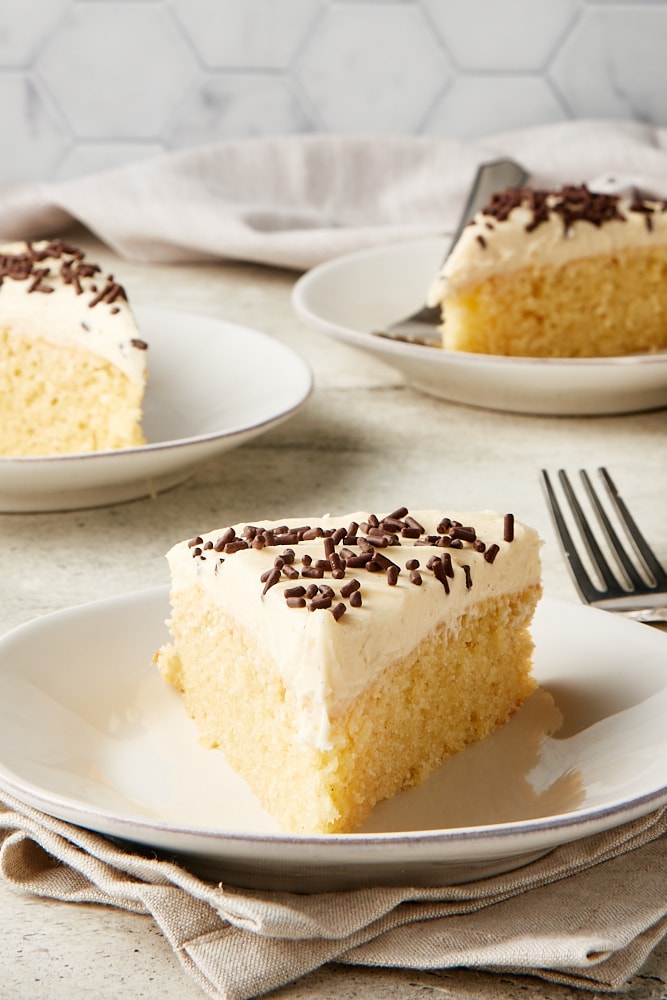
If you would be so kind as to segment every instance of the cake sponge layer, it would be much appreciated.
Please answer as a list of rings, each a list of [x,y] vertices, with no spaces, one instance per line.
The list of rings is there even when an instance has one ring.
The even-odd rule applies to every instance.
[[[0,454],[6,456],[33,456],[88,452],[142,445],[146,442],[141,427],[143,385],[131,379],[114,364],[100,356],[79,348],[0,329]]]
[[[444,298],[443,345],[446,349],[498,355],[549,357],[621,356],[630,353],[667,350],[667,245],[653,249],[633,250],[568,262],[559,267],[532,266],[490,277],[477,286]]]
[[[175,642],[159,651],[156,659],[163,676],[183,693],[185,704],[207,746],[222,748],[231,766],[248,782],[266,809],[274,815],[284,829],[297,833],[353,832],[369,816],[376,803],[420,782],[447,757],[502,725],[536,687],[530,671],[533,642],[528,628],[540,590],[538,585],[513,594],[485,600],[425,636],[407,656],[389,664],[361,693],[331,718],[329,746],[315,747],[300,738],[302,707],[286,687],[270,655],[198,587],[172,597],[173,610],[170,626]]]

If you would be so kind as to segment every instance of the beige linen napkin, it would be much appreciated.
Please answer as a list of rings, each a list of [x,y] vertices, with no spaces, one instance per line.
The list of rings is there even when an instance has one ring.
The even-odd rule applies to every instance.
[[[231,141],[185,149],[90,176],[55,182],[29,183],[0,187],[0,240],[62,236],[73,222],[82,223],[123,257],[156,262],[177,262],[231,258],[303,270],[335,255],[385,242],[453,232],[476,167],[481,161],[507,155],[518,159],[531,174],[531,183],[539,187],[582,182],[612,187],[634,185],[647,193],[667,198],[667,129],[634,122],[574,121],[504,133],[469,141],[430,136],[379,136],[293,135]]]
[[[208,996],[220,1000],[246,1000],[286,984],[330,961],[371,966],[435,969],[465,967],[528,973],[558,982],[599,991],[617,991],[637,971],[653,948],[667,932],[667,809],[581,841],[565,845],[517,871],[460,886],[432,888],[370,888],[318,895],[250,891],[204,882],[173,863],[132,853],[103,837],[41,814],[8,795],[0,795],[0,872],[5,881],[19,889],[59,900],[94,902],[152,915],[185,967]]]

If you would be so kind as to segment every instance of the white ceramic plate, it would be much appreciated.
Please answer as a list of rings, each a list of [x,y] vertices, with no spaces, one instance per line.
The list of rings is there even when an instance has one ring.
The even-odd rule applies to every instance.
[[[447,245],[443,240],[425,239],[383,246],[338,257],[311,270],[298,280],[292,293],[295,312],[319,331],[370,353],[402,372],[410,383],[424,392],[455,402],[499,410],[542,415],[592,415],[615,414],[667,407],[667,352],[601,359],[547,359],[513,358],[448,351],[389,340],[373,334],[422,306],[428,289],[441,264]]]
[[[155,307],[136,307],[135,312],[142,336],[149,344],[149,376],[145,400],[144,432],[149,444],[141,447],[87,454],[18,458],[0,457],[0,511],[21,513],[98,506],[144,497],[172,487],[188,478],[205,461],[256,437],[294,413],[311,393],[312,379],[308,366],[294,351],[263,333],[214,318]]]
[[[663,722],[667,703],[666,636],[645,626],[574,604],[544,599],[535,620],[537,692],[501,731],[451,759],[423,785],[380,806],[361,832],[352,835],[296,836],[281,834],[242,781],[228,769],[221,752],[202,749],[179,696],[161,680],[150,658],[166,637],[167,591],[161,587],[55,613],[21,626],[0,639],[0,788],[55,817],[173,855],[199,873],[242,885],[306,891],[385,883],[452,884],[519,866],[556,846],[639,817],[667,802],[667,742]],[[548,735],[554,725],[554,700],[565,720],[557,739]]]

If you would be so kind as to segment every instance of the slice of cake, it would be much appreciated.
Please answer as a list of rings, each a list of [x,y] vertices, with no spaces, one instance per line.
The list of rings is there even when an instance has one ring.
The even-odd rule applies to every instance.
[[[376,803],[420,782],[446,758],[503,724],[535,688],[531,672],[532,641],[529,627],[540,592],[540,542],[534,530],[498,513],[449,514],[401,509],[381,518],[365,513],[227,527],[176,544],[167,555],[172,577],[170,630],[174,640],[155,655],[161,673],[180,691],[206,745],[223,749],[229,763],[247,782],[284,829],[301,833],[353,832],[369,815]]]
[[[146,372],[146,344],[141,338],[124,291],[111,275],[105,276],[98,265],[88,262],[82,251],[60,240],[0,246],[0,456],[44,456],[115,449],[145,444],[141,424]]]
[[[556,191],[510,189],[493,196],[485,209],[477,214],[454,247],[429,295],[430,305],[441,305],[443,318],[443,345],[444,349],[498,355],[550,357],[612,356],[667,350],[667,202],[643,200],[591,192],[584,186],[568,186]]]

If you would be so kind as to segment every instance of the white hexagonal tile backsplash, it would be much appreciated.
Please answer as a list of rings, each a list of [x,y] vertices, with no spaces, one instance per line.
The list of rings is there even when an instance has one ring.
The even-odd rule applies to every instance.
[[[416,4],[330,3],[294,63],[293,71],[316,110],[321,129],[338,132],[414,132],[419,130],[428,109],[451,77],[449,58]]]
[[[505,71],[509,72],[530,71],[538,73],[543,69],[562,36],[582,7],[582,0],[551,0],[547,3],[530,0],[503,0],[495,3],[484,0],[421,0],[438,32],[448,46],[458,66],[463,70],[474,70],[484,72]]]
[[[0,159],[1,179],[9,181],[39,180],[52,175],[71,138],[67,128],[38,82],[25,72],[5,72],[0,75],[0,131],[3,137],[2,152]]]
[[[74,3],[53,31],[35,59],[34,70],[42,78],[76,136],[85,139],[119,138],[154,139],[160,135],[170,117],[173,106],[194,82],[199,70],[195,56],[169,12],[161,3],[120,3],[108,0],[100,3]]]
[[[631,3],[622,5],[596,5],[587,9],[554,58],[549,74],[560,90],[573,117],[606,117],[633,118],[657,124],[667,124],[667,3],[646,4]]]
[[[69,177],[183,146],[245,136],[322,131],[342,133],[429,133],[463,138],[570,118],[628,118],[667,126],[667,59],[667,0],[549,0],[380,0],[86,0],[24,0],[0,6],[0,124],[4,138],[0,182]]]
[[[221,67],[229,69],[262,69],[285,68],[326,0],[170,0],[171,6],[200,55],[205,65],[214,70]]]

